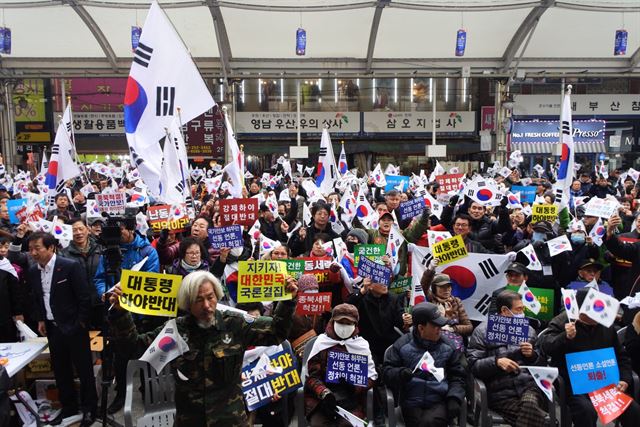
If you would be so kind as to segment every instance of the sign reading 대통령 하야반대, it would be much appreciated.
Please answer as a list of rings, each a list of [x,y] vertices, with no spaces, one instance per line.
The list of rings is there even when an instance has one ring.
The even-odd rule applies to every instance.
[[[158,316],[168,316],[175,317],[177,314],[177,295],[179,287],[182,281],[182,276],[176,275],[147,272],[128,270],[123,270],[120,281],[122,290],[122,294],[119,299],[120,305],[127,310],[134,313]]]

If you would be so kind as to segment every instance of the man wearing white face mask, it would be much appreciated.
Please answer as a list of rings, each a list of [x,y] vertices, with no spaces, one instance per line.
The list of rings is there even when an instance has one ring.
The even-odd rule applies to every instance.
[[[349,422],[337,416],[336,407],[340,406],[357,416],[364,419],[366,415],[366,394],[368,389],[372,387],[378,376],[375,370],[375,365],[367,341],[358,335],[357,325],[359,320],[359,314],[357,308],[350,304],[339,304],[332,310],[332,317],[324,333],[318,336],[309,355],[307,365],[303,367],[303,372],[305,395],[305,413],[311,426],[350,426]],[[347,352],[366,356],[368,364],[367,372],[368,382],[366,386],[355,386],[342,379],[336,384],[325,382],[327,369],[327,363],[329,351]]]
[[[546,399],[541,392],[527,369],[521,369],[520,366],[545,365],[545,359],[534,350],[535,341],[537,336],[533,328],[529,327],[529,340],[517,346],[511,345],[490,343],[486,341],[487,322],[484,322],[473,331],[467,351],[467,357],[470,369],[474,376],[484,381],[487,387],[489,406],[501,415],[509,424],[530,427],[545,426],[547,414],[543,409]],[[520,295],[516,292],[509,290],[505,290],[498,295],[496,299],[498,314],[508,317],[524,317],[524,305]]]

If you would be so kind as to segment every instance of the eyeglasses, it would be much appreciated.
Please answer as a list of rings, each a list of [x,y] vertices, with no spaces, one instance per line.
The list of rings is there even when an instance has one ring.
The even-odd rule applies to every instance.
[[[469,226],[469,224],[467,223],[458,223],[454,224],[454,227],[461,228],[468,228]]]
[[[187,250],[186,255],[191,256],[200,256],[200,251],[188,251]]]

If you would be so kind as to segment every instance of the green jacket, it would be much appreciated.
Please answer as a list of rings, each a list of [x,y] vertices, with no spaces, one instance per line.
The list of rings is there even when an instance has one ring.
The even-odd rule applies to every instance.
[[[401,232],[406,240],[400,247],[398,255],[400,269],[398,273],[399,276],[403,276],[407,273],[408,251],[408,246],[407,242],[412,243],[417,242],[428,229],[429,225],[429,219],[424,219],[419,215],[417,220],[413,221],[411,225]],[[376,229],[365,229],[369,236],[369,244],[382,244],[387,245],[388,236],[383,235]]]
[[[180,334],[189,346],[189,351],[170,362],[176,384],[175,396],[176,410],[175,426],[199,427],[230,426],[249,426],[241,388],[241,371],[244,353],[248,346],[267,346],[280,344],[288,337],[296,304],[290,300],[278,304],[273,317],[261,317],[256,319],[236,313],[215,311],[216,321],[212,328],[204,329],[197,325],[194,317],[190,315],[176,318],[176,323]],[[129,312],[112,320],[112,330],[117,350],[119,346],[135,346],[141,356],[161,331],[163,326],[145,334],[138,334]]]

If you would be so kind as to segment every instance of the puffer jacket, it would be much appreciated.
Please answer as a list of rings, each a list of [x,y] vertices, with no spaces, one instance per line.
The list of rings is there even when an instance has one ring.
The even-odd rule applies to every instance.
[[[486,383],[490,401],[498,401],[502,399],[520,398],[524,392],[528,389],[537,387],[533,378],[527,369],[522,369],[515,373],[508,373],[497,366],[497,358],[507,357],[521,365],[545,365],[545,360],[535,349],[535,343],[538,336],[532,327],[529,328],[529,341],[534,347],[534,353],[531,358],[527,358],[522,355],[519,346],[490,343],[486,342],[487,323],[483,322],[472,333],[467,350],[467,359],[472,374]]]
[[[399,392],[401,405],[405,407],[430,408],[437,404],[445,402],[447,398],[452,397],[462,403],[465,393],[466,372],[461,363],[461,353],[455,350],[454,344],[443,336],[436,342],[423,340],[417,336],[417,329],[412,328],[411,332],[404,335],[395,342],[389,351],[385,355],[383,368],[384,382]],[[434,360],[436,367],[444,368],[445,374],[445,379],[439,383],[432,374],[417,370],[409,381],[403,384],[400,378],[400,372],[405,368],[414,369],[426,351],[430,353]]]
[[[151,245],[147,239],[136,233],[133,241],[126,244],[120,244],[122,259],[120,269],[129,269],[146,257],[149,257],[140,270],[144,272],[159,272],[160,265],[157,252]],[[98,296],[102,296],[106,289],[106,282],[107,278],[106,269],[106,260],[104,255],[100,257],[100,262],[94,278],[94,283]],[[116,276],[116,281],[120,276],[119,270]]]
[[[494,210],[497,215],[497,220],[493,220],[487,214],[478,219],[471,219],[470,224],[470,231],[469,238],[480,243],[487,250],[494,253],[504,253],[504,247],[501,240],[502,234],[511,230],[511,222],[508,209],[498,205]],[[448,205],[443,208],[441,218],[441,222],[449,231],[453,232],[454,211],[454,207]],[[459,209],[458,213],[467,213],[467,202]]]
[[[68,246],[60,251],[59,255],[68,258],[78,261],[85,271],[86,272],[86,276],[90,282],[92,303],[96,304],[100,302],[95,286],[93,286],[94,277],[99,266],[101,257],[105,248],[92,237],[89,237],[88,243],[89,247],[88,252],[82,252],[72,240]]]
[[[612,347],[615,353],[621,380],[633,385],[631,362],[626,351],[617,336],[617,332],[613,326],[608,328],[599,324],[591,326],[579,321],[575,322],[576,330],[576,338],[569,340],[566,335],[565,326],[568,320],[566,311],[553,318],[548,327],[548,332],[542,336],[539,343],[540,347],[545,354],[551,357],[551,365],[557,367],[560,374],[569,385],[568,390],[571,394],[570,384],[566,361],[565,354]]]

